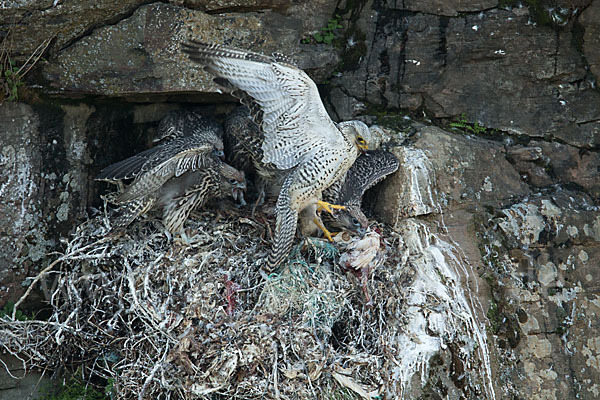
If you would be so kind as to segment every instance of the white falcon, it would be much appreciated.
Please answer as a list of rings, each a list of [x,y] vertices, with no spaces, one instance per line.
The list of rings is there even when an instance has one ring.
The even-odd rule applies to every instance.
[[[189,55],[190,59],[204,65],[205,69],[216,76],[215,82],[223,86],[237,89],[235,93],[251,110],[253,117],[264,133],[265,139],[262,146],[264,163],[271,163],[281,170],[290,170],[279,195],[276,207],[277,217],[273,246],[268,258],[268,267],[274,268],[288,255],[293,243],[299,212],[305,210],[316,215],[317,209],[322,208],[333,214],[332,208],[345,208],[321,201],[322,192],[342,176],[351,166],[361,151],[366,151],[372,138],[369,128],[361,121],[333,122],[325,109],[315,84],[306,73],[295,66],[287,57],[276,54],[268,56],[257,53],[229,48],[216,44],[208,44],[192,40],[183,44],[182,50]]]

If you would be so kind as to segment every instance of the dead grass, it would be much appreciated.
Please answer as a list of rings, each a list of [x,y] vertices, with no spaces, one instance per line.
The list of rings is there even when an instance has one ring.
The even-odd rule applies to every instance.
[[[58,369],[67,366],[80,368],[85,377],[97,376],[113,380],[116,398],[259,398],[263,397],[296,398],[323,398],[345,387],[357,396],[371,392],[376,395],[389,377],[382,368],[384,351],[376,337],[384,325],[383,302],[376,285],[371,284],[377,306],[366,306],[359,280],[339,270],[337,248],[318,240],[303,242],[297,246],[295,259],[277,274],[267,276],[259,269],[271,244],[266,238],[265,226],[236,214],[223,215],[215,222],[216,214],[205,211],[187,223],[193,233],[190,246],[178,245],[166,237],[159,221],[151,218],[134,223],[126,236],[108,240],[103,237],[108,230],[108,219],[105,214],[78,226],[64,255],[39,276],[52,309],[52,316],[46,321],[19,321],[8,318],[0,320],[0,346],[21,359],[26,368]]]
[[[0,105],[5,101],[17,101],[19,87],[23,85],[25,77],[38,62],[48,47],[53,37],[44,39],[39,45],[19,67],[11,55],[15,46],[18,46],[18,39],[14,38],[10,29],[0,43]]]

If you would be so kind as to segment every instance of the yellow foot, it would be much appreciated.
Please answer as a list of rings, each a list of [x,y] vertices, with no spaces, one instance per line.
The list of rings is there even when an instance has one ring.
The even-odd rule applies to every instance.
[[[313,220],[314,223],[322,230],[325,237],[331,242],[333,242],[333,236],[337,235],[337,233],[331,233],[327,230],[318,217],[315,217]]]
[[[330,204],[330,203],[318,200],[317,203],[318,208],[317,211],[319,211],[319,212],[324,209],[333,215],[333,210],[331,209],[336,209],[345,210],[346,208],[345,206],[339,205]]]

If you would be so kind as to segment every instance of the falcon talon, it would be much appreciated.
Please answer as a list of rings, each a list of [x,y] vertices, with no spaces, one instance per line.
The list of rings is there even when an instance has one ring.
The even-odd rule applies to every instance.
[[[321,229],[324,235],[329,241],[329,242],[333,242],[334,241],[332,236],[331,234],[325,227],[322,223],[319,218],[315,217],[313,220],[313,221],[317,227]]]
[[[375,142],[375,136],[363,122],[356,120],[337,123],[331,120],[321,100],[317,86],[311,78],[288,59],[278,55],[268,56],[253,52],[229,48],[218,44],[210,44],[195,40],[191,40],[182,44],[181,50],[215,76],[214,82],[228,89],[233,89],[232,94],[250,108],[252,118],[265,136],[261,146],[263,164],[274,166],[283,178],[276,206],[276,225],[273,243],[268,259],[268,266],[276,268],[288,255],[292,248],[300,212],[308,211],[308,222],[318,215],[315,203],[320,200],[322,192],[344,176],[361,152]],[[324,202],[320,203],[331,215],[334,208],[344,210],[345,206],[337,206]]]
[[[318,209],[319,212],[323,210],[324,209],[330,213],[332,215],[334,215],[333,209],[345,210],[346,208],[345,206],[341,205],[330,204],[330,203],[322,201],[318,200],[320,201],[317,201]]]

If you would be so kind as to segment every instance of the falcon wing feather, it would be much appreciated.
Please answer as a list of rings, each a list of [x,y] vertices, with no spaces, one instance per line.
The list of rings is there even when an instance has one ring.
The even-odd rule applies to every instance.
[[[215,44],[207,44],[195,41],[183,44],[183,51],[189,55],[190,59],[205,65],[207,70],[245,92],[259,104],[262,110],[262,129],[265,134],[265,140],[262,147],[264,154],[263,159],[265,163],[271,162],[281,169],[288,169],[298,164],[306,154],[322,147],[340,146],[345,140],[327,113],[320,98],[316,85],[305,72],[279,58],[266,56],[261,54],[228,48]]]
[[[360,201],[366,190],[367,190],[398,169],[399,165],[399,161],[391,152],[380,150],[368,152],[358,157],[347,173],[345,180],[340,189],[338,200],[340,204],[348,204],[356,200]]]
[[[141,152],[124,160],[118,162],[110,165],[103,169],[95,179],[98,180],[113,181],[134,178],[138,173],[144,169],[144,165],[151,159],[160,148],[151,148],[151,149]]]
[[[163,155],[159,162],[154,163],[153,167],[143,174],[139,174],[136,178],[127,188],[115,201],[119,203],[130,201],[139,197],[144,196],[157,190],[171,178],[180,176],[186,172],[197,170],[210,164],[215,161],[211,154],[212,152],[212,145],[205,143],[181,149],[174,154]]]

